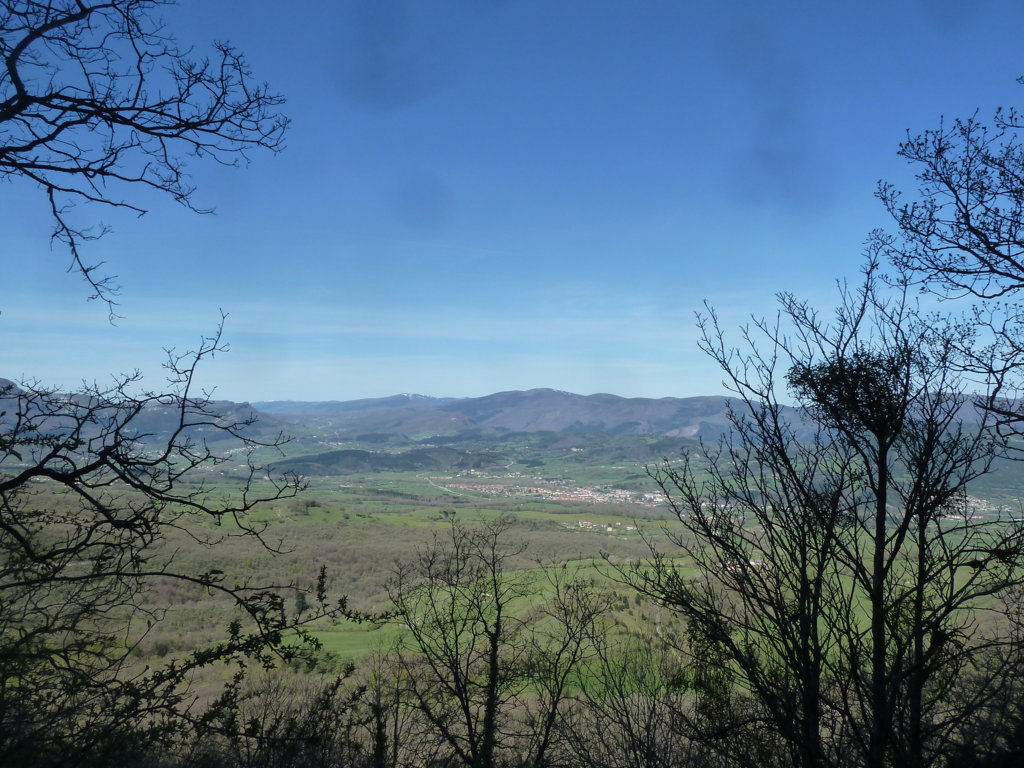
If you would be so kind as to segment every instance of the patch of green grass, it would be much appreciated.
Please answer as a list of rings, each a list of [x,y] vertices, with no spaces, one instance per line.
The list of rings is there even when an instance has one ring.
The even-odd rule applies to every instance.
[[[322,645],[324,651],[334,654],[345,660],[356,661],[373,652],[390,652],[401,635],[401,629],[395,625],[386,624],[381,626],[369,627],[364,626],[350,627],[341,627],[318,630],[312,633]]]

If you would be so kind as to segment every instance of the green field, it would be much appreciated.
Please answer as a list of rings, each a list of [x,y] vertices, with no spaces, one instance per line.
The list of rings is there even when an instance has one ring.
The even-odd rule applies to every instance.
[[[449,482],[490,482],[487,476],[464,477],[418,472],[374,472],[310,478],[309,487],[300,496],[259,505],[244,522],[263,528],[262,539],[276,554],[251,536],[242,536],[234,523],[226,519],[217,524],[203,518],[186,519],[183,530],[169,534],[160,551],[174,551],[177,562],[188,571],[201,572],[216,567],[241,583],[312,586],[322,565],[326,568],[330,594],[346,596],[355,610],[379,613],[388,609],[387,585],[398,565],[449,532],[453,520],[468,525],[510,515],[517,521],[509,543],[525,547],[512,564],[521,571],[572,562],[588,576],[602,579],[607,568],[594,569],[603,553],[620,562],[650,555],[641,534],[644,530],[660,540],[660,528],[670,522],[665,508],[648,505],[573,502],[523,496],[498,497],[466,488],[453,492],[442,487]],[[137,649],[139,659],[151,663],[214,640],[233,615],[231,606],[212,595],[180,585],[165,584],[153,591],[152,602],[166,611],[165,619],[151,627]],[[314,626],[313,634],[323,645],[323,654],[337,661],[356,660],[369,652],[393,647],[400,631],[393,625],[337,623]],[[619,467],[585,467],[569,481],[575,486],[597,481],[606,483]],[[212,494],[230,496],[239,483],[230,474],[204,483]],[[546,466],[540,474],[523,479],[523,484],[542,485],[562,470]],[[214,542],[212,547],[197,546],[191,537],[190,530]],[[257,483],[255,491],[270,492],[270,484]],[[546,487],[561,489],[557,476]]]
[[[214,565],[248,583],[313,585],[321,565],[326,567],[331,593],[347,596],[353,609],[378,613],[389,609],[387,586],[397,567],[448,531],[453,520],[467,525],[510,515],[517,520],[513,538],[526,546],[513,565],[520,570],[562,563],[591,563],[605,555],[617,563],[650,556],[650,548],[642,533],[668,553],[672,550],[661,529],[676,524],[641,461],[628,455],[667,453],[666,439],[541,434],[480,443],[478,449],[502,454],[490,467],[367,471],[309,475],[307,489],[298,497],[263,504],[251,513],[246,522],[265,527],[264,541],[281,553],[274,555],[252,537],[240,537],[230,520],[216,526],[199,518],[190,524],[218,542],[211,548],[193,546],[186,535],[168,537],[166,544],[186,566],[200,572]],[[177,587],[155,595],[154,601],[167,609],[167,619],[154,626],[139,647],[140,657],[151,661],[213,639],[230,617],[230,608],[208,595]],[[354,660],[369,652],[393,647],[400,633],[395,626],[339,625],[316,626],[314,634],[332,658]],[[231,496],[241,484],[239,468],[227,467],[197,478],[215,495]],[[984,487],[1002,498],[1017,491],[1018,466],[1000,466]],[[618,602],[618,620],[631,626],[638,608],[628,596]],[[290,455],[317,455],[315,441],[304,437],[289,448]],[[391,445],[386,455],[400,454],[409,445]],[[591,492],[591,499],[564,498],[569,493]],[[261,479],[254,490],[270,493],[271,485]],[[605,579],[608,566],[591,575]]]

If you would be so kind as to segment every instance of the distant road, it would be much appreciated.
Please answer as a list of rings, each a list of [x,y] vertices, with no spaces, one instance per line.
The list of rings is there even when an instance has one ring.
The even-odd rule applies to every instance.
[[[417,475],[418,478],[425,479],[432,486],[437,489],[453,495],[468,497],[471,497],[471,494],[457,492],[435,483],[431,477],[423,475]]]

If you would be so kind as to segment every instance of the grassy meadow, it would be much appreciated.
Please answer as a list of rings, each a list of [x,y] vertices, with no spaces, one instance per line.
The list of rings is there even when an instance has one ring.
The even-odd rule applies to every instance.
[[[516,522],[508,538],[509,546],[521,550],[510,562],[510,567],[537,588],[531,592],[538,602],[546,596],[543,569],[568,563],[580,577],[591,578],[619,595],[615,602],[618,620],[633,625],[644,602],[614,580],[614,564],[649,556],[650,548],[644,537],[664,542],[663,527],[672,524],[666,507],[643,504],[588,503],[521,496],[498,497],[466,487],[445,491],[445,484],[493,483],[489,477],[445,478],[422,472],[369,473],[311,478],[309,487],[298,497],[260,505],[244,521],[263,529],[260,539],[242,535],[232,521],[184,520],[181,528],[167,534],[156,557],[173,555],[179,568],[202,573],[216,566],[237,583],[312,586],[324,566],[331,595],[344,595],[354,610],[380,614],[388,610],[387,586],[398,566],[449,532],[453,520],[467,525],[512,515]],[[141,663],[156,664],[218,639],[235,610],[226,601],[186,584],[159,582],[149,599],[163,618],[149,627],[134,654]],[[392,650],[402,630],[390,621],[360,623],[341,621],[316,625],[311,633],[322,644],[320,669],[338,668],[372,653]],[[520,482],[554,487],[606,485],[622,467],[576,467],[574,472],[558,466],[529,469],[536,477]],[[230,495],[237,483],[227,474],[221,483],[202,478],[212,493]],[[654,482],[644,475],[647,493],[655,492]],[[306,607],[298,601],[289,609],[300,613]]]

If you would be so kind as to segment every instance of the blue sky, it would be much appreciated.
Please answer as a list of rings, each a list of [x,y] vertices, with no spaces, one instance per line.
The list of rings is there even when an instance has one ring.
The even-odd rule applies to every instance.
[[[197,48],[227,38],[245,52],[257,77],[284,94],[292,124],[285,152],[234,170],[193,162],[198,204],[217,208],[213,216],[197,216],[166,200],[145,200],[151,211],[143,219],[96,211],[114,230],[88,252],[121,279],[123,319],[113,328],[74,275],[65,274],[66,254],[50,248],[44,197],[25,183],[0,186],[5,292],[0,319],[4,376],[32,376],[63,387],[138,368],[158,387],[163,348],[189,348],[227,312],[225,335],[232,350],[205,367],[202,382],[230,400],[346,399],[412,392],[438,396],[470,396],[535,387],[656,397],[721,393],[720,375],[697,351],[693,315],[706,299],[719,309],[727,327],[773,310],[774,293],[788,290],[826,308],[833,303],[835,279],[856,275],[867,231],[888,223],[872,193],[879,178],[913,188],[895,149],[907,130],[934,128],[939,120],[1024,103],[1023,3],[1006,1],[908,0],[851,3],[550,0],[348,0],[343,2],[187,0],[163,13],[170,31]]]

